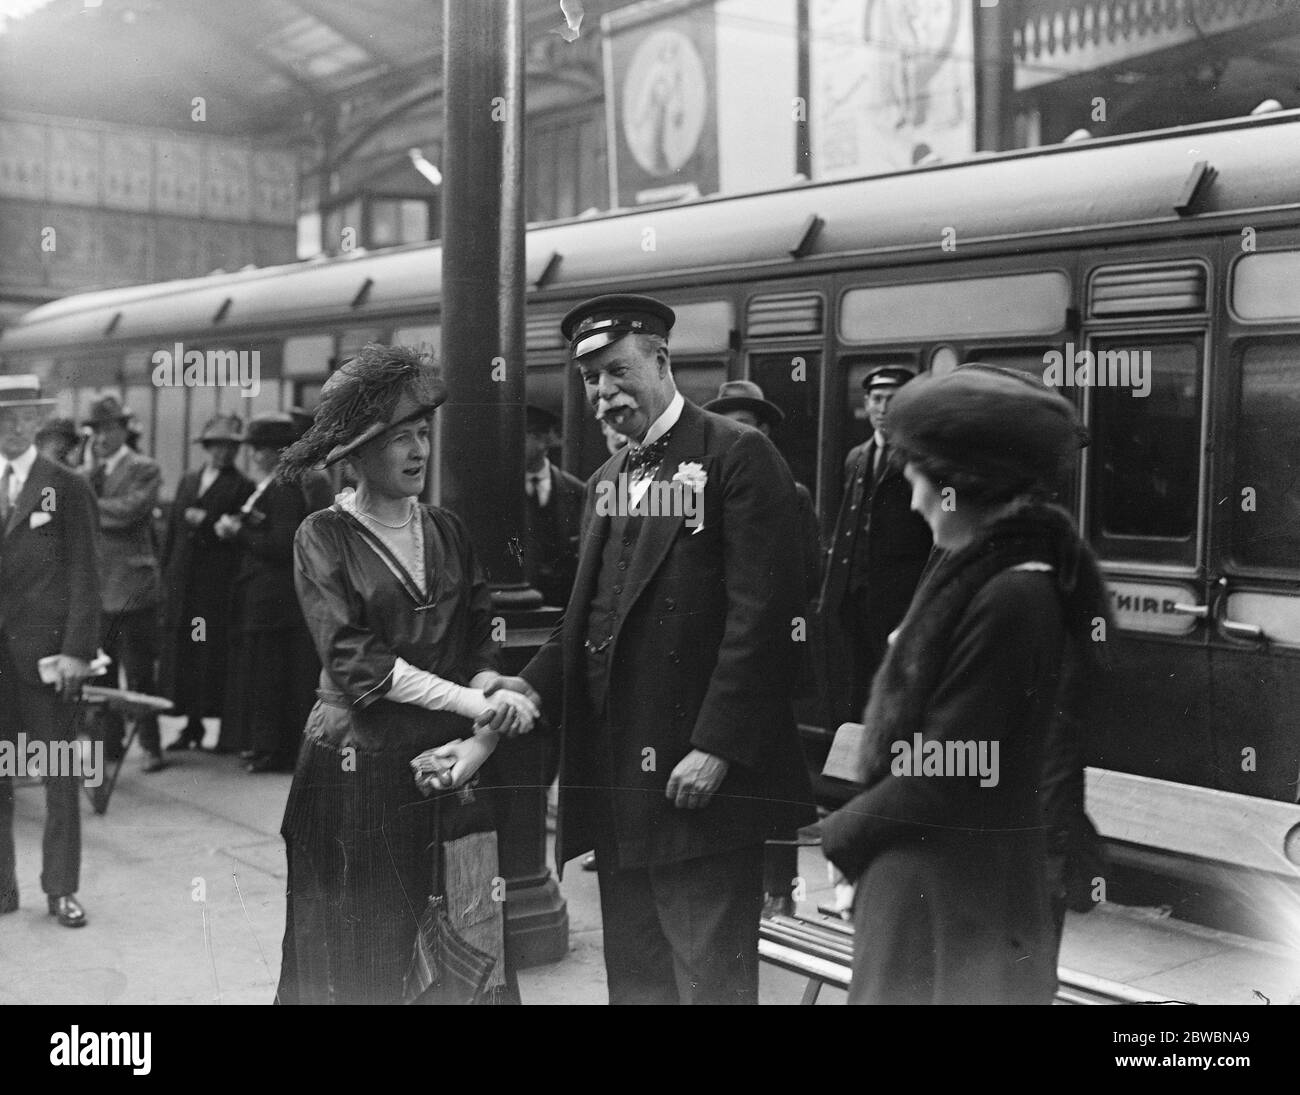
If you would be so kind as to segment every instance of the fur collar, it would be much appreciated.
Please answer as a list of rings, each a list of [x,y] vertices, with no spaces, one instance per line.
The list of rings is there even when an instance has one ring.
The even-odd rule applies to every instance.
[[[1103,581],[1093,554],[1077,535],[1070,516],[1061,508],[1025,499],[988,525],[969,545],[941,559],[924,578],[874,680],[863,720],[866,727],[855,764],[860,782],[869,786],[888,773],[891,744],[923,730],[923,716],[951,654],[951,641],[958,623],[979,591],[1002,571],[1026,563],[1043,563],[1053,567],[1074,654],[1067,656],[1100,662],[1099,645],[1088,640],[1095,618],[1109,619]]]

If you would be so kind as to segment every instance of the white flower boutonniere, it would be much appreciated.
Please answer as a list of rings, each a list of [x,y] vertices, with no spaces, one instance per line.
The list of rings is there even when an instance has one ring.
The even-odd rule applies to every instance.
[[[702,509],[703,491],[707,482],[707,474],[700,462],[681,462],[672,478],[672,483],[682,483],[683,493],[691,491],[691,498],[683,500],[687,524],[693,526],[692,536],[703,530]]]

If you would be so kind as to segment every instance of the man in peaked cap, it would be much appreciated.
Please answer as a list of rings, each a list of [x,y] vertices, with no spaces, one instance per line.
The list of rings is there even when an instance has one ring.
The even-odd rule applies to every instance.
[[[100,644],[113,661],[108,670],[110,682],[117,680],[117,662],[123,663],[129,689],[154,695],[157,645],[157,606],[160,596],[160,572],[154,544],[153,520],[161,485],[161,470],[155,461],[133,450],[128,443],[131,415],[115,396],[106,395],[93,402],[85,422],[93,431],[92,453],[95,461],[87,476],[95,495],[100,519],[99,559],[104,631]],[[156,715],[140,719],[140,741],[146,755],[143,771],[156,772],[164,767]],[[116,712],[104,712],[101,717],[109,756],[121,755],[123,729],[121,715]]]
[[[54,400],[43,399],[35,376],[0,376],[0,712],[0,739],[16,746],[20,731],[31,741],[72,743],[76,740],[78,718],[74,704],[99,640],[99,592],[96,559],[96,511],[89,487],[75,472],[38,454],[33,439]],[[50,771],[45,780],[46,813],[41,882],[50,911],[64,927],[81,927],[87,919],[77,899],[81,851],[78,777],[70,771]],[[16,911],[19,899],[14,857],[12,775],[0,775],[0,914]]]
[[[253,483],[234,466],[235,455],[244,435],[242,420],[236,415],[217,415],[210,419],[194,443],[203,447],[206,463],[183,476],[175,494],[161,555],[165,599],[159,679],[160,693],[173,701],[175,713],[187,719],[180,736],[166,748],[170,751],[201,748],[205,731],[202,719],[222,715],[227,669],[227,632],[231,586],[240,564],[239,547],[216,537],[215,526],[222,516],[237,513],[253,489]],[[204,631],[195,633],[194,619],[204,620]]]
[[[667,342],[675,314],[659,300],[636,296],[607,296],[588,301],[567,314],[561,327],[597,418],[630,439],[587,482],[583,540],[574,588],[564,620],[519,676],[499,683],[536,696],[562,734],[557,865],[595,848],[600,889],[610,1003],[757,1002],[757,941],[765,838],[812,820],[811,794],[790,708],[795,657],[791,626],[802,602],[793,479],[783,459],[764,434],[692,405],[675,388]],[[658,508],[642,505],[650,494],[671,499],[674,488],[678,502]]]
[[[828,672],[829,681],[848,680],[848,696],[831,694],[830,724],[860,719],[875,672],[883,657],[890,634],[904,617],[931,551],[932,537],[924,520],[911,510],[911,488],[898,468],[890,467],[886,414],[893,395],[916,374],[904,366],[885,365],[869,370],[862,380],[865,408],[872,430],[870,439],[850,451],[845,462],[845,487],[825,571],[820,608],[831,635],[842,635],[847,642],[832,643],[833,648],[847,645],[848,673]]]

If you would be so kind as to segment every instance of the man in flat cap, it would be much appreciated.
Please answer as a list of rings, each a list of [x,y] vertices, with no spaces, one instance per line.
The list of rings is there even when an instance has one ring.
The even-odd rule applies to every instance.
[[[545,604],[562,606],[567,603],[575,574],[585,485],[581,480],[551,463],[547,452],[560,442],[559,418],[539,406],[527,405],[526,412],[525,459],[526,525],[524,541],[524,575],[531,587],[542,593]]]
[[[791,624],[802,608],[794,481],[783,459],[764,434],[689,404],[675,388],[667,340],[675,315],[666,305],[649,297],[609,296],[589,300],[566,315],[561,327],[597,418],[630,439],[587,482],[583,540],[575,586],[564,620],[519,677],[502,685],[534,693],[562,731],[557,864],[596,849],[610,1003],[755,1003],[764,839],[812,820],[811,794],[790,706],[796,652]]]
[[[116,397],[107,394],[92,403],[86,423],[93,431],[92,453],[95,461],[87,476],[96,498],[100,522],[99,561],[103,616],[102,647],[113,661],[108,670],[108,681],[116,683],[119,660],[125,669],[128,689],[154,695],[157,643],[157,607],[160,595],[160,571],[155,549],[152,522],[161,484],[161,470],[155,461],[133,450],[128,443],[131,416]],[[146,756],[144,772],[156,772],[164,767],[156,716],[150,715],[140,719],[140,741]],[[121,755],[123,731],[122,716],[114,711],[101,714],[107,756]]]
[[[75,701],[99,642],[100,602],[96,561],[96,512],[89,488],[73,470],[39,455],[33,442],[41,422],[55,401],[41,396],[38,377],[28,375],[0,376],[0,713],[0,738],[14,746],[21,731],[31,741],[74,743],[78,724]],[[82,927],[88,922],[78,899],[81,847],[78,777],[70,771],[51,771],[45,778],[46,819],[43,840],[41,886],[47,896],[48,910],[65,927]],[[13,776],[0,774],[0,914],[16,911],[19,900],[13,841]]]
[[[236,514],[254,489],[252,482],[233,465],[244,434],[242,420],[236,415],[217,415],[209,420],[194,443],[203,447],[206,462],[183,476],[177,489],[162,549],[161,562],[165,592],[159,682],[160,693],[173,701],[174,713],[187,719],[179,737],[167,746],[168,752],[202,748],[205,731],[203,718],[222,716],[227,672],[228,623],[232,584],[241,562],[239,546],[219,538],[214,528],[223,516]],[[202,620],[202,629],[196,629],[195,620]]]
[[[872,680],[887,647],[888,637],[903,619],[930,554],[933,539],[924,520],[911,510],[911,489],[899,470],[890,466],[886,422],[889,403],[896,391],[916,375],[910,368],[886,364],[868,371],[862,382],[866,412],[872,428],[872,437],[849,452],[845,464],[845,487],[826,566],[820,608],[832,637],[841,632],[847,643],[832,643],[832,647],[847,645],[847,696],[833,684],[846,678],[844,673],[831,672],[831,724],[861,718]]]

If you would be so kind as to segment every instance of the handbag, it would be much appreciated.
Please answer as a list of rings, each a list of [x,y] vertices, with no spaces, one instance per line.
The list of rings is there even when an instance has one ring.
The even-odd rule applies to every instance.
[[[488,987],[497,966],[497,956],[471,943],[457,931],[448,909],[445,866],[446,846],[443,841],[443,812],[447,796],[436,796],[434,801],[435,819],[434,830],[435,834],[431,893],[424,911],[419,918],[413,951],[404,986],[404,997],[407,1003],[424,1005],[483,1004],[489,997]],[[459,801],[473,802],[473,792],[454,792]],[[456,843],[473,838],[461,836]],[[489,833],[494,844],[496,835]]]

